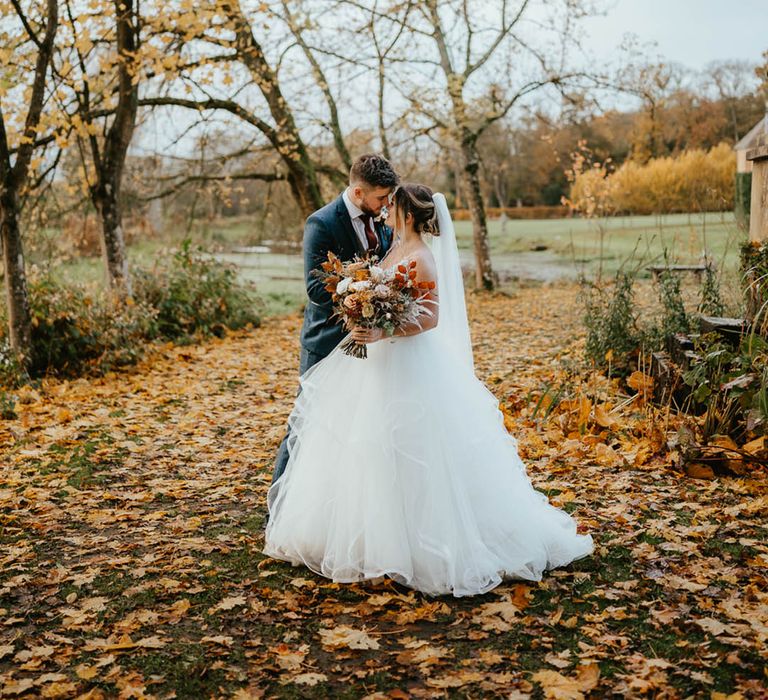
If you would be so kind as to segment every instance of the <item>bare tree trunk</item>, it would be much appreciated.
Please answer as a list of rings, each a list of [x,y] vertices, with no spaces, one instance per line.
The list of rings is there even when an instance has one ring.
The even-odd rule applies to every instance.
[[[488,232],[485,208],[482,196],[479,174],[480,161],[476,146],[476,136],[466,131],[461,139],[462,180],[472,218],[475,261],[475,286],[480,289],[491,290],[496,286],[496,277],[492,269],[488,239]]]
[[[92,198],[101,220],[102,228],[102,248],[108,284],[119,296],[123,297],[132,295],[132,287],[128,267],[121,213],[121,206],[112,186],[107,184],[92,194]]]
[[[293,195],[305,217],[322,207],[325,203],[321,194],[316,171],[307,158],[307,162],[300,163],[292,162],[288,167],[288,181]]]
[[[479,178],[480,159],[477,147],[477,140],[485,127],[492,122],[487,120],[483,127],[472,129],[469,125],[468,110],[463,91],[469,76],[480,64],[475,64],[475,68],[468,65],[461,74],[455,70],[452,62],[450,49],[439,17],[437,0],[427,0],[426,11],[434,29],[433,35],[440,57],[440,64],[446,79],[448,93],[451,101],[453,124],[451,131],[459,146],[461,166],[462,170],[461,177],[473,221],[473,236],[476,266],[475,274],[476,288],[490,290],[494,289],[496,281],[491,265],[486,216]]]
[[[10,345],[23,367],[28,366],[32,348],[31,335],[31,315],[28,295],[22,242],[18,219],[18,203],[14,194],[3,187],[3,192],[0,198],[0,239],[2,243]]]

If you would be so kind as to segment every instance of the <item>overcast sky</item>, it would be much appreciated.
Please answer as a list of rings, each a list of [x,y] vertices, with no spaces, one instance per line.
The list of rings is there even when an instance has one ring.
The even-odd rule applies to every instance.
[[[768,47],[768,0],[605,0],[608,13],[603,17],[590,18],[585,25],[593,40],[592,47],[598,54],[603,46],[607,52],[616,47],[625,33],[635,33],[641,42],[654,41],[658,46],[658,53],[668,61],[681,63],[693,69],[700,69],[713,60],[738,59],[757,62]]]

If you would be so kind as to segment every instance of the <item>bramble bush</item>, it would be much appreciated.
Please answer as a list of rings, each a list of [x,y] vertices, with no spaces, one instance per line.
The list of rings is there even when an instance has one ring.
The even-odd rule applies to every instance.
[[[626,375],[637,369],[638,358],[642,355],[663,349],[670,337],[677,333],[689,333],[692,323],[691,318],[685,307],[679,277],[667,267],[661,271],[654,283],[659,302],[654,313],[641,318],[635,303],[635,285],[642,265],[636,264],[632,269],[627,265],[619,269],[612,280],[592,281],[582,277],[580,281],[580,298],[583,310],[583,319],[587,334],[585,350],[585,357],[593,366],[608,370],[613,375]],[[713,269],[707,276],[700,290],[699,309],[722,308],[718,281]],[[669,265],[665,249],[665,262]]]
[[[641,342],[641,333],[634,307],[634,288],[635,274],[619,269],[612,284],[608,285],[583,278],[580,281],[580,299],[584,309],[584,322],[587,333],[585,351],[587,359],[596,366],[609,368],[610,373],[624,374],[629,372],[630,363],[637,352]]]

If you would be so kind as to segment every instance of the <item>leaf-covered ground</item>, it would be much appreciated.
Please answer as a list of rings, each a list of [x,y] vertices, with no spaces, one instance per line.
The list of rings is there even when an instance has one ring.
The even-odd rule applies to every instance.
[[[664,455],[665,433],[672,419],[618,390],[616,382],[577,373],[583,343],[575,285],[558,285],[470,299],[478,374],[500,398],[535,485],[574,516],[596,541],[595,555],[545,575],[541,583],[511,581],[480,598],[429,598],[383,579],[358,585],[337,584],[261,555],[265,501],[273,457],[296,390],[298,315],[268,320],[263,327],[197,346],[157,348],[140,366],[99,379],[53,382],[19,392],[16,420],[0,421],[0,696],[67,698],[339,697],[343,698],[504,697],[768,697],[768,489],[763,478],[702,481],[680,476]]]

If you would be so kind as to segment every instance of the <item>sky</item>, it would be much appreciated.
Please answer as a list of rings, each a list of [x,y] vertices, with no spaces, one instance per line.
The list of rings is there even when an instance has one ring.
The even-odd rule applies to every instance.
[[[668,62],[678,62],[690,68],[701,69],[713,60],[738,59],[758,63],[763,51],[768,50],[768,0],[604,0],[608,15],[588,19],[585,25],[593,50],[600,55],[600,46],[608,52],[619,44],[625,33],[634,33],[641,42],[653,41],[657,43],[657,53]]]

